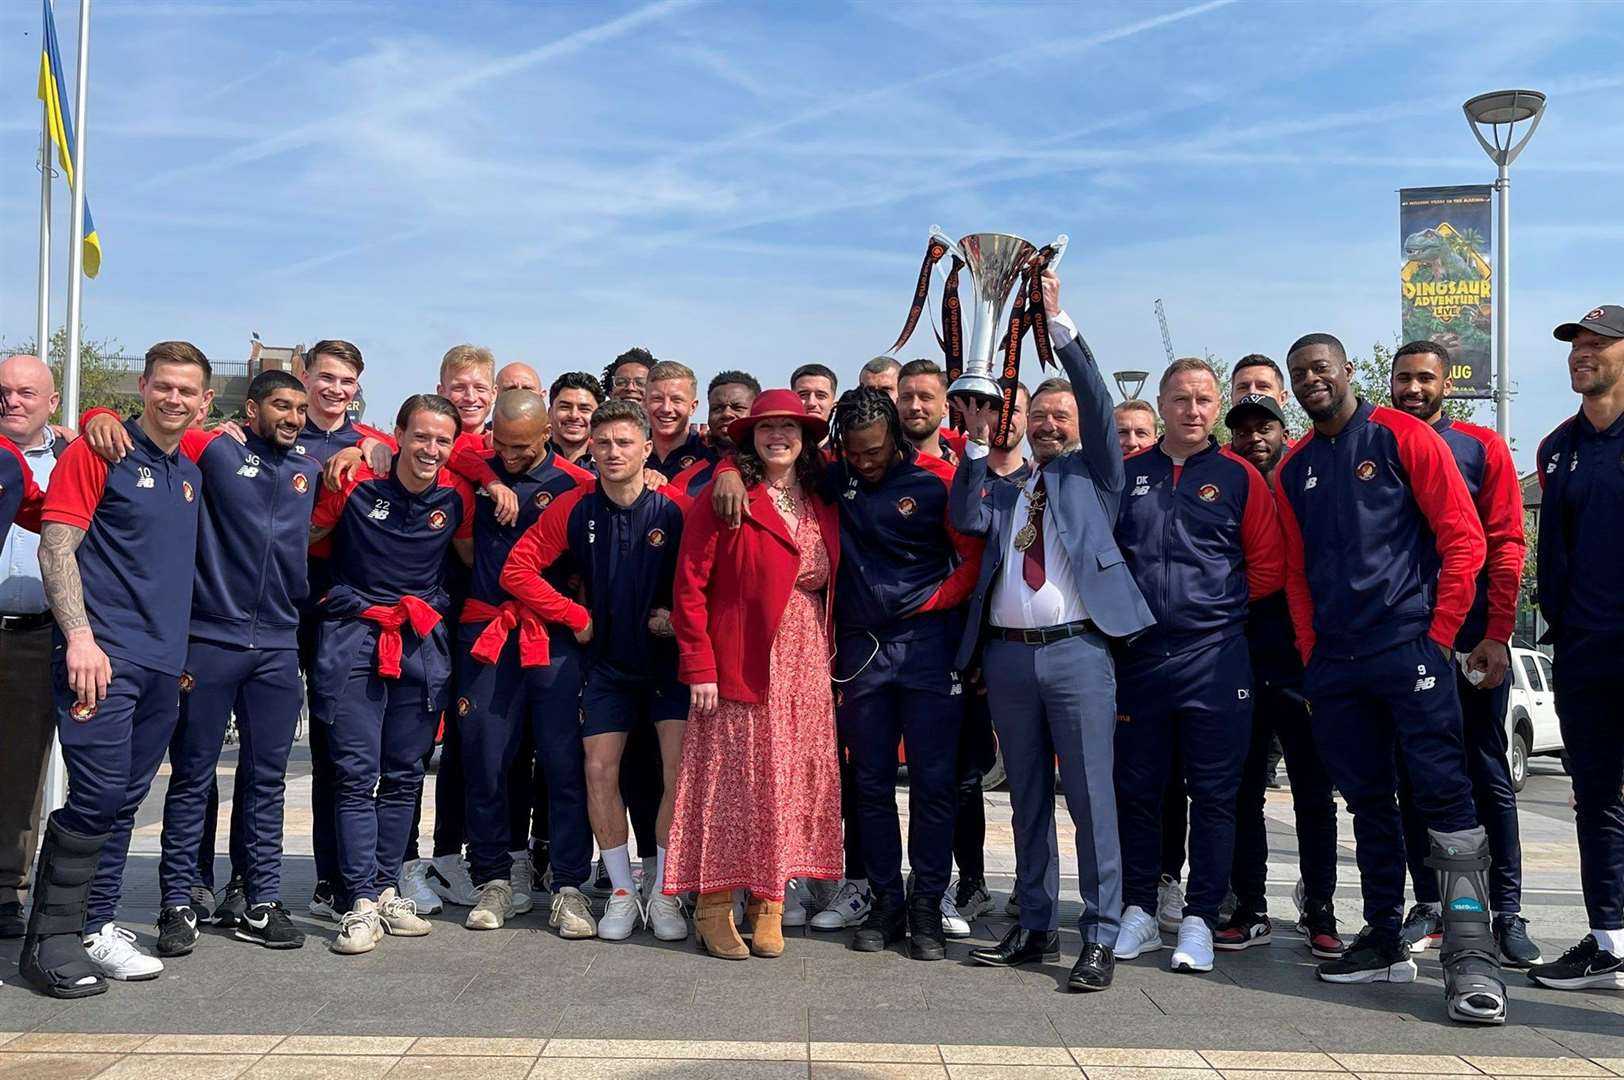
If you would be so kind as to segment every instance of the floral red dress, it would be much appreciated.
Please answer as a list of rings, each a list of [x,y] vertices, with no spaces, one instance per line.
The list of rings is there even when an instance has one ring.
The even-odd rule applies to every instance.
[[[839,776],[823,590],[829,585],[829,560],[816,519],[808,507],[800,516],[793,535],[800,552],[799,574],[770,649],[770,686],[764,703],[750,704],[722,698],[714,717],[691,718],[687,726],[666,860],[665,891],[671,894],[748,888],[755,897],[781,901],[787,878],[839,878],[843,871]]]

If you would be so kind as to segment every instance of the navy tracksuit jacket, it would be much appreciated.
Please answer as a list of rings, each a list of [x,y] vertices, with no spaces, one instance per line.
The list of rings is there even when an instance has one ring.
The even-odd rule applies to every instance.
[[[1553,644],[1555,699],[1574,788],[1581,877],[1590,927],[1624,930],[1624,783],[1624,720],[1613,675],[1624,652],[1624,559],[1619,558],[1619,538],[1624,535],[1624,416],[1599,431],[1582,412],[1564,422],[1541,442],[1536,460],[1544,493],[1539,519],[1537,575],[1540,609],[1550,629],[1543,640]]]
[[[1286,588],[1301,654],[1316,743],[1354,818],[1367,924],[1396,934],[1405,901],[1402,828],[1396,798],[1395,752],[1403,755],[1426,828],[1454,833],[1477,825],[1462,747],[1452,648],[1471,604],[1486,545],[1476,509],[1446,443],[1430,426],[1404,413],[1359,400],[1353,415],[1334,437],[1311,431],[1287,453],[1276,472],[1276,497],[1286,543]]]

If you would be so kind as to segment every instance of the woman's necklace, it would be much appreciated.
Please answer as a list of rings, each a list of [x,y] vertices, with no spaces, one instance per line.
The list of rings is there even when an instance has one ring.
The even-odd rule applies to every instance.
[[[801,500],[795,488],[795,483],[792,479],[788,485],[782,487],[769,483],[768,487],[775,505],[781,513],[788,515],[799,516]]]

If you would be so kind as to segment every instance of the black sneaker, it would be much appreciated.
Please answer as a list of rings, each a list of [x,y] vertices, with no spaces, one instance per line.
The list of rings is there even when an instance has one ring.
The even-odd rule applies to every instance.
[[[24,937],[26,929],[26,922],[22,916],[21,903],[16,901],[0,902],[0,939],[10,939]]]
[[[304,935],[294,926],[287,911],[280,902],[255,904],[246,910],[239,921],[234,935],[237,939],[273,949],[297,949],[304,944]]]
[[[1413,952],[1420,952],[1441,944],[1443,929],[1441,911],[1436,906],[1418,903],[1412,907],[1404,920],[1399,932],[1401,940]]]
[[[336,890],[330,882],[319,879],[314,887],[311,899],[308,904],[308,910],[311,915],[336,921],[340,918],[342,913],[337,898]]]
[[[1342,957],[1319,964],[1316,973],[1322,981],[1345,984],[1379,982],[1407,983],[1416,980],[1417,969],[1407,946],[1396,933],[1367,928],[1346,951]]]
[[[183,956],[191,953],[200,936],[198,929],[198,916],[191,906],[187,905],[162,909],[157,924],[157,954],[161,957],[174,957]]]
[[[1271,940],[1271,923],[1267,916],[1241,911],[1237,911],[1213,933],[1213,947],[1222,951],[1238,951],[1259,945],[1268,945]]]
[[[980,878],[961,878],[954,889],[954,905],[964,919],[972,921],[992,910],[993,904],[984,879]]]
[[[244,881],[234,876],[226,885],[213,918],[214,925],[225,928],[230,928],[238,925],[248,906]]]
[[[880,952],[904,939],[907,927],[907,912],[904,905],[888,897],[876,896],[869,913],[855,933],[851,946],[854,951],[869,952]]]
[[[1581,989],[1595,987],[1624,989],[1624,959],[1601,948],[1593,935],[1587,934],[1580,942],[1568,950],[1555,962],[1536,964],[1529,969],[1528,976],[1535,984],[1556,989]]]
[[[1338,959],[1346,953],[1347,945],[1340,935],[1332,903],[1319,904],[1305,902],[1296,927],[1313,955],[1320,959]]]
[[[1504,913],[1494,916],[1493,931],[1498,944],[1503,966],[1520,969],[1527,968],[1541,961],[1541,949],[1527,934],[1527,920],[1516,913]]]
[[[910,956],[916,960],[940,960],[945,958],[945,936],[941,906],[941,897],[916,894],[909,898],[907,917]]]

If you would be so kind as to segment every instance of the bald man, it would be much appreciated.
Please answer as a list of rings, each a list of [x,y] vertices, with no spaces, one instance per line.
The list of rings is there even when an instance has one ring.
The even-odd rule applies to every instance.
[[[541,377],[537,371],[529,365],[521,362],[514,362],[504,366],[496,373],[496,385],[498,394],[513,390],[526,390],[539,395],[544,391]]]
[[[33,857],[46,761],[55,727],[50,674],[52,623],[38,567],[38,535],[12,524],[0,549],[0,744],[6,748],[0,755],[0,938],[21,937],[25,929],[21,909]],[[50,369],[38,357],[22,354],[0,360],[0,432],[17,446],[38,487],[46,488],[57,457],[68,441],[55,433],[47,422],[59,403]]]

